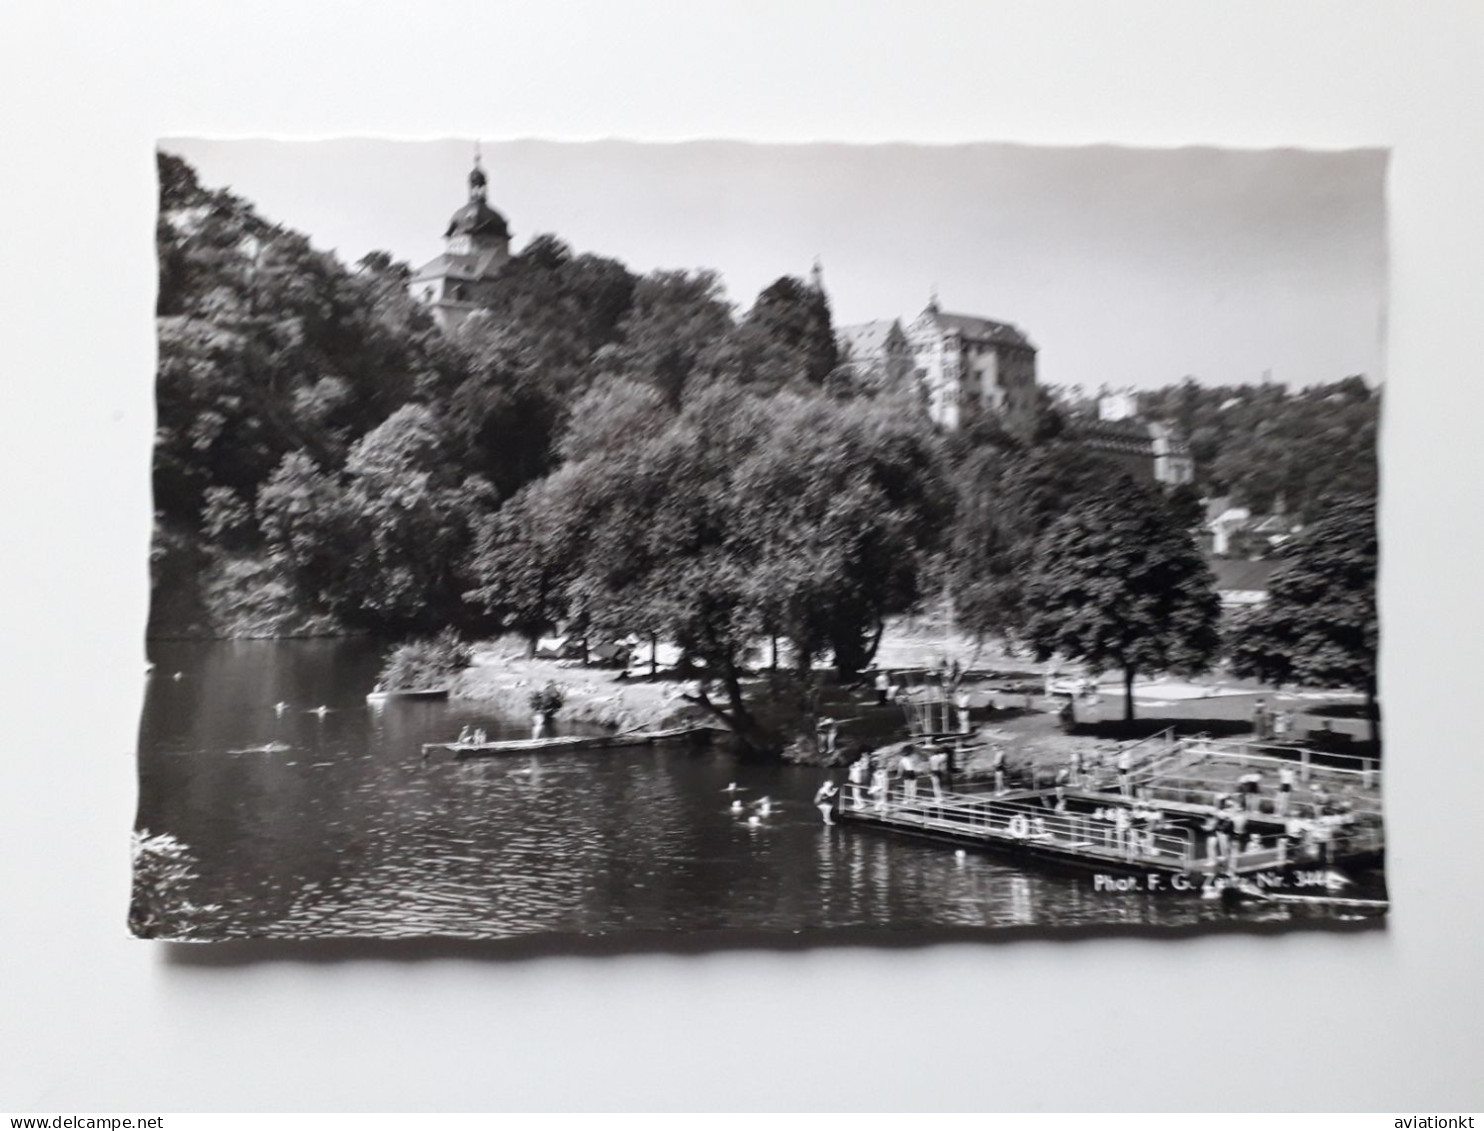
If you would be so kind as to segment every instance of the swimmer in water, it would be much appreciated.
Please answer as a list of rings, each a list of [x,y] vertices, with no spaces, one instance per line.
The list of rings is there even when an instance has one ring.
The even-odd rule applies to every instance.
[[[755,803],[755,807],[761,816],[767,816],[771,814],[772,808],[772,803],[770,797],[765,796]]]
[[[817,807],[821,813],[824,824],[831,825],[835,823],[832,816],[834,804],[838,789],[830,779],[826,778],[816,793],[814,800]]]
[[[741,800],[733,800],[731,803],[730,808],[732,812],[742,812],[744,807]]]

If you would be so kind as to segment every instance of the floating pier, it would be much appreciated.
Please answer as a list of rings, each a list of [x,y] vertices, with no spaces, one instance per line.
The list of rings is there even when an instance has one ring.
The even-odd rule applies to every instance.
[[[1283,817],[1249,812],[1248,829],[1259,836],[1264,848],[1230,851],[1219,859],[1210,851],[1214,841],[1201,826],[1210,811],[1192,812],[1195,807],[1081,790],[1062,790],[1062,809],[1053,790],[1025,790],[996,794],[935,791],[921,783],[913,796],[897,784],[883,797],[872,797],[864,787],[843,786],[838,812],[842,820],[940,841],[1103,871],[1137,873],[1257,875],[1294,869],[1322,869],[1338,863],[1359,863],[1378,858],[1384,849],[1380,829],[1359,825],[1328,828],[1322,840],[1289,837]]]

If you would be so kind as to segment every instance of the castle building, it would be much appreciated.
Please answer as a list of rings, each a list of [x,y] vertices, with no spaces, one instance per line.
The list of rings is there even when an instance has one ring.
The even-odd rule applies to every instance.
[[[914,374],[925,396],[930,419],[947,430],[958,430],[978,411],[999,416],[1013,433],[1027,434],[1034,426],[1036,407],[1036,348],[1021,330],[1012,325],[979,316],[942,312],[935,297],[919,316],[903,327],[898,319],[841,327],[837,335],[845,361],[860,379],[892,379],[901,372]]]
[[[889,319],[836,328],[840,365],[849,370],[852,380],[864,386],[879,389],[894,388],[914,372],[914,357],[912,349],[899,320]]]
[[[1098,403],[1098,420],[1081,425],[1076,431],[1085,447],[1120,465],[1137,479],[1156,482],[1167,487],[1194,482],[1194,461],[1188,445],[1168,423],[1140,419],[1133,394],[1120,393],[1103,396]]]
[[[409,285],[413,299],[431,308],[436,323],[446,331],[453,330],[472,312],[490,305],[494,296],[494,282],[509,259],[510,233],[505,217],[488,205],[486,198],[487,179],[477,156],[468,178],[469,200],[452,215],[445,235],[445,251],[414,273]]]

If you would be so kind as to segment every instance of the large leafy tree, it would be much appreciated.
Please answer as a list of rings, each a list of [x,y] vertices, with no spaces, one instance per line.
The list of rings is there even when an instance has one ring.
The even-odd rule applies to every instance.
[[[790,640],[803,676],[815,657],[829,651],[843,679],[870,664],[887,616],[907,611],[919,600],[922,558],[937,542],[950,505],[942,487],[938,445],[925,420],[890,403],[838,403],[823,397],[781,397],[773,402],[772,434],[734,473],[739,486],[735,522],[759,537],[758,595],[770,628]]]
[[[1037,541],[1066,510],[1108,489],[1110,483],[1123,481],[1123,473],[1071,441],[1055,440],[1029,448],[1001,436],[988,435],[971,440],[956,454],[951,480],[955,503],[946,578],[954,596],[957,621],[975,634],[1022,636],[1028,611],[1025,590],[1036,557]]]
[[[633,295],[635,280],[618,261],[590,255],[576,255],[555,236],[541,235],[509,263],[498,278],[490,309],[465,319],[454,338],[467,361],[468,376],[449,393],[451,419],[462,463],[487,479],[507,498],[553,468],[555,447],[569,405],[584,392],[592,378],[594,356],[617,339]]]
[[[660,403],[626,393],[623,400],[639,422],[627,443],[609,431],[591,429],[563,467],[513,500],[480,543],[474,570],[482,585],[469,596],[529,632],[563,617],[582,630],[604,635],[662,635],[678,643],[703,679],[697,701],[735,732],[745,750],[760,755],[776,749],[785,737],[766,730],[744,695],[748,653],[765,633],[785,634],[807,660],[833,650],[837,663],[851,671],[863,662],[884,615],[906,608],[916,596],[916,564],[933,535],[936,463],[935,437],[917,422],[878,405],[841,406],[822,396],[763,396],[720,380],[693,393],[677,416],[656,416]]]
[[[1348,687],[1364,692],[1373,741],[1379,740],[1376,672],[1379,631],[1375,592],[1378,550],[1375,500],[1367,494],[1328,498],[1320,517],[1284,549],[1285,562],[1272,575],[1268,601],[1246,612],[1233,627],[1230,648],[1233,670],[1277,684],[1290,683],[1318,687]]]
[[[252,499],[288,453],[301,452],[323,468],[339,467],[353,443],[409,398],[418,373],[448,363],[428,315],[406,295],[407,268],[384,253],[369,254],[354,270],[312,247],[306,237],[263,219],[248,203],[226,192],[203,189],[187,163],[162,152],[158,158],[160,192],[157,236],[159,253],[156,501],[163,522],[173,529],[202,534],[205,504],[213,489],[230,489],[243,499]]]
[[[701,354],[733,328],[732,315],[716,273],[709,271],[657,271],[636,281],[630,307],[618,326],[618,339],[601,348],[593,359],[594,370],[654,387],[672,406],[678,406]]]
[[[1137,673],[1170,670],[1194,672],[1207,666],[1218,650],[1220,608],[1213,577],[1193,539],[1176,524],[1159,493],[1127,484],[1084,499],[1049,527],[1037,543],[1034,563],[1025,589],[1026,634],[1042,661],[1057,653],[1083,662],[1096,669],[1121,668],[1124,675],[1125,720],[1134,718],[1133,685]]]
[[[783,276],[761,291],[746,319],[746,324],[759,330],[771,341],[795,353],[799,359],[806,381],[817,386],[822,384],[838,364],[838,351],[828,299],[822,290],[792,276]]]
[[[257,496],[256,514],[267,545],[311,602],[350,625],[395,634],[430,631],[470,618],[462,597],[466,580],[459,571],[477,529],[494,507],[493,489],[477,477],[465,476],[447,459],[442,422],[428,407],[409,403],[355,444],[341,474],[325,472],[299,452],[288,456]]]
[[[582,563],[569,589],[577,616],[600,632],[662,632],[698,663],[704,680],[697,700],[733,731],[745,752],[762,753],[773,745],[747,703],[743,686],[746,650],[765,628],[753,567],[760,551],[755,532],[735,522],[739,488],[733,473],[765,441],[770,428],[766,404],[731,387],[714,387],[692,399],[672,425],[652,438],[570,466],[574,486],[596,504]]]
[[[556,454],[564,462],[613,451],[636,441],[648,438],[667,425],[675,414],[656,386],[625,379],[601,377],[571,407],[565,429],[557,441]]]
[[[568,591],[583,560],[584,534],[593,518],[594,496],[584,489],[579,466],[570,465],[528,485],[477,528],[467,573],[474,585],[463,598],[490,616],[500,627],[520,634],[526,641],[528,655],[534,655],[541,635],[568,618],[572,602]]]
[[[839,360],[827,297],[821,291],[794,277],[785,275],[763,290],[744,319],[697,358],[697,369],[707,377],[745,386],[757,392],[772,393],[785,389],[805,393],[822,387]]]

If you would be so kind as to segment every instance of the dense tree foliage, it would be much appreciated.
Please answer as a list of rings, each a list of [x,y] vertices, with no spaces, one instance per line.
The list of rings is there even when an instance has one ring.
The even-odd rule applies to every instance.
[[[1038,539],[1068,508],[1105,490],[1111,482],[1123,482],[1124,474],[1072,441],[1058,439],[1030,447],[993,435],[988,442],[971,443],[958,454],[953,477],[955,519],[948,558],[947,581],[955,597],[958,623],[982,635],[1022,636],[1027,616],[1026,585],[1038,551]]]
[[[1373,740],[1377,739],[1376,674],[1379,632],[1375,592],[1378,548],[1375,499],[1364,495],[1329,497],[1320,516],[1285,548],[1285,560],[1271,578],[1269,600],[1245,613],[1233,628],[1231,652],[1233,667],[1239,674],[1252,675],[1271,683],[1353,688],[1365,693]]]
[[[378,251],[348,267],[228,192],[205,189],[185,162],[160,154],[155,628],[217,632],[358,630],[401,638],[458,630],[666,639],[682,647],[702,684],[698,699],[758,751],[779,745],[741,693],[761,638],[788,642],[794,683],[806,691],[826,658],[848,679],[870,664],[885,618],[947,595],[962,627],[1136,672],[1205,663],[1211,653],[1215,606],[1188,533],[1201,514],[1197,492],[1141,489],[1078,442],[1076,423],[1090,405],[1043,395],[1034,430],[1012,436],[988,413],[951,436],[934,430],[911,380],[860,384],[840,362],[828,299],[820,288],[783,275],[735,315],[713,271],[661,271],[639,278],[617,260],[575,251],[554,235],[535,236],[501,271],[489,304],[446,334],[408,293],[411,268]],[[1322,489],[1374,494],[1377,393],[1352,379],[1292,394],[1276,386],[1205,389],[1193,382],[1143,395],[1144,408],[1190,434],[1202,486],[1262,510],[1280,498],[1301,515],[1316,518]],[[1282,650],[1251,628],[1250,665],[1294,679],[1350,678],[1348,669]]]
[[[1163,499],[1155,492],[1129,484],[1101,492],[1075,505],[1038,540],[1036,557],[1026,583],[1026,634],[1042,660],[1057,654],[1081,661],[1098,671],[1117,666],[1125,676],[1125,720],[1134,719],[1132,687],[1136,674],[1171,670],[1195,673],[1209,664],[1218,650],[1220,606],[1211,573],[1193,539],[1176,526]]]
[[[656,389],[672,407],[678,406],[701,354],[732,329],[732,316],[716,274],[709,271],[687,272],[657,272],[638,281],[634,289],[631,306],[619,326],[619,339],[599,350],[593,364],[599,372],[618,375]]]
[[[411,640],[392,649],[383,660],[377,683],[378,690],[391,691],[427,690],[445,688],[456,674],[471,663],[473,650],[450,629],[446,629],[435,637]]]
[[[1138,394],[1140,409],[1155,418],[1169,420],[1187,437],[1196,463],[1198,489],[1209,495],[1231,495],[1235,503],[1265,514],[1280,505],[1305,523],[1319,516],[1325,496],[1336,493],[1375,495],[1378,481],[1377,444],[1381,394],[1356,375],[1339,381],[1294,391],[1280,385],[1202,386],[1189,377],[1177,385]]]
[[[938,456],[933,434],[919,418],[866,402],[844,406],[819,394],[763,396],[734,382],[716,379],[665,423],[654,415],[624,443],[589,443],[556,473],[512,500],[482,538],[473,571],[485,584],[470,595],[530,634],[562,619],[607,637],[660,635],[680,644],[703,681],[698,701],[730,726],[750,750],[775,750],[782,737],[764,732],[742,694],[749,653],[761,635],[776,634],[791,642],[801,678],[810,679],[815,658],[828,654],[847,672],[866,664],[884,616],[909,609],[918,597],[918,562],[938,531]]]

